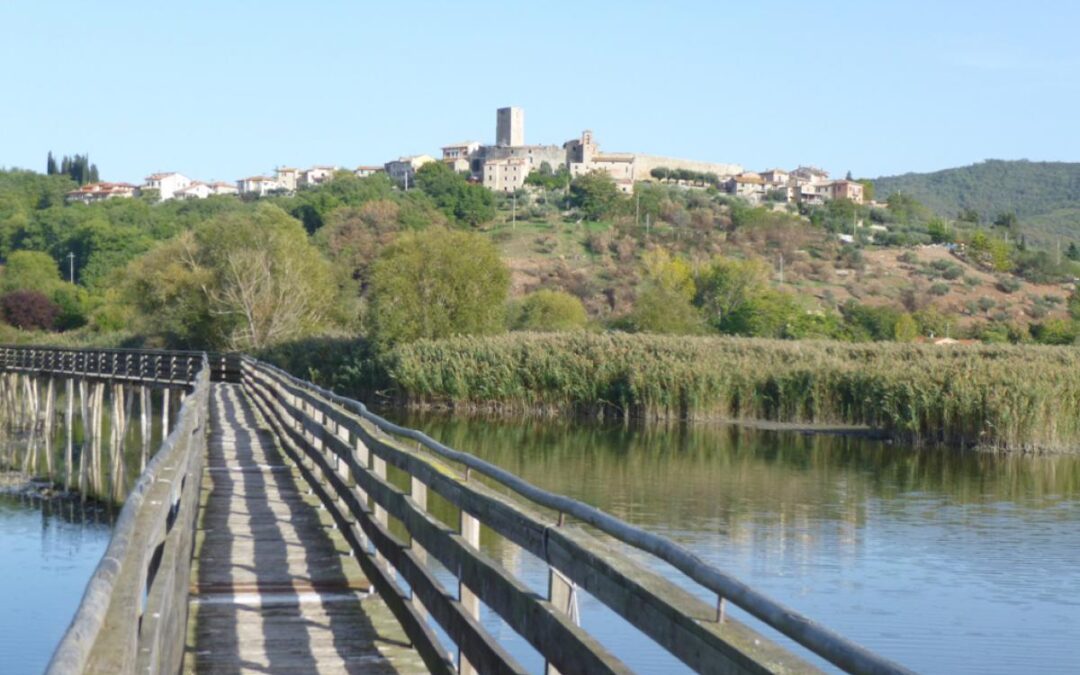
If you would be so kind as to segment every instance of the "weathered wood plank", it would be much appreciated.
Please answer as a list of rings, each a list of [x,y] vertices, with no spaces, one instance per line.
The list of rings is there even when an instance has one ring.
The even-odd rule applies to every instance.
[[[426,672],[422,662],[397,623],[388,617],[383,599],[370,595],[372,584],[350,553],[348,542],[332,525],[333,521],[310,493],[302,473],[278,444],[275,435],[261,425],[254,405],[239,386],[213,385],[210,438],[191,576],[191,612],[184,669],[189,672],[368,672]]]

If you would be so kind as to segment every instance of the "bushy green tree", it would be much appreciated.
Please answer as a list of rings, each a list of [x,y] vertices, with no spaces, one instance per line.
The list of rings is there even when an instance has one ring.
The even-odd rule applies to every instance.
[[[572,181],[570,187],[570,204],[578,209],[587,220],[598,221],[614,215],[620,206],[624,198],[611,176],[605,171],[596,170],[580,176]]]
[[[706,325],[699,310],[690,302],[684,294],[674,289],[654,283],[647,282],[639,291],[633,310],[624,322],[629,330],[636,332],[689,335],[706,333]]]
[[[911,314],[905,312],[899,315],[894,325],[893,331],[893,335],[896,341],[901,342],[913,342],[919,335],[919,328],[918,324]]]
[[[543,289],[529,294],[522,300],[513,319],[512,327],[517,330],[562,332],[583,329],[587,322],[587,315],[584,306],[578,298],[565,292]]]
[[[127,300],[138,309],[147,330],[163,336],[170,342],[186,345],[249,351],[313,334],[344,318],[337,313],[342,292],[333,271],[315,247],[310,244],[302,225],[275,205],[260,202],[251,212],[222,215],[136,259],[127,269],[124,281]]]
[[[423,231],[406,233],[385,249],[372,266],[370,291],[372,324],[377,341],[384,345],[426,338],[439,338],[459,335],[496,333],[503,329],[503,313],[509,286],[509,272],[491,241],[476,234],[430,227]]]
[[[696,283],[696,304],[701,307],[709,322],[723,332],[733,332],[737,330],[732,324],[734,314],[738,312],[749,302],[767,290],[771,270],[765,262],[759,259],[716,258],[699,274]]]
[[[447,216],[469,225],[476,226],[490,221],[495,215],[494,195],[487,188],[476,184],[470,184],[464,176],[455,172],[447,165],[441,162],[429,162],[416,171],[416,186],[430,197]]]
[[[45,293],[51,293],[55,287],[61,283],[59,268],[55,260],[48,254],[41,251],[23,250],[12,253],[8,258],[4,267],[3,274],[0,278],[0,289],[7,292],[23,289],[33,290]]]

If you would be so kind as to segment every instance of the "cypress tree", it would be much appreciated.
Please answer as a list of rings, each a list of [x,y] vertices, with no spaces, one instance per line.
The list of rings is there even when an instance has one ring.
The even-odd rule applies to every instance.
[[[96,164],[91,164],[89,171],[89,179],[91,183],[96,183],[100,181],[98,169]]]
[[[49,150],[47,160],[47,175],[54,175],[58,173],[56,161],[51,152]]]

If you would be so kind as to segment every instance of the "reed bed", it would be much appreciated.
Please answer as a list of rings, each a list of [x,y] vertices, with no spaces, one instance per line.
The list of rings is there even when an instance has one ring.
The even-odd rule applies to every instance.
[[[465,337],[400,345],[380,356],[380,371],[405,403],[520,412],[580,413],[628,418],[758,420],[811,425],[854,425],[880,429],[905,440],[1020,451],[1080,452],[1080,350],[1068,347],[1028,346],[945,346],[880,343],[798,342],[740,338],[704,337],[697,338],[620,334],[554,334],[516,333],[493,337]]]

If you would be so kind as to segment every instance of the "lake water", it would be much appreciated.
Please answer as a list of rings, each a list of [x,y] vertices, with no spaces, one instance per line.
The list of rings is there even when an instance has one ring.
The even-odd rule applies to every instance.
[[[82,507],[77,500],[45,501],[20,495],[0,493],[0,672],[10,675],[41,673],[75,613],[88,581],[106,548],[111,534],[110,514],[98,506]]]
[[[642,430],[534,421],[510,423],[397,413],[396,420],[421,429],[449,445],[487,459],[547,489],[567,494],[674,540],[765,593],[880,654],[924,673],[1077,673],[1080,664],[1080,457],[1011,457],[903,447],[857,438],[808,435],[706,425]],[[581,596],[581,623],[639,672],[676,673],[682,666],[589,597]],[[538,560],[486,536],[482,544],[536,590],[546,589],[546,570]],[[492,616],[483,617],[490,628],[510,640],[514,654],[533,670],[540,669],[540,657]]]
[[[1013,457],[908,448],[861,439],[701,425],[638,429],[541,421],[485,421],[397,413],[390,416],[506,468],[543,487],[570,495],[670,538],[778,600],[883,655],[925,673],[1077,673],[1080,664],[1080,457]],[[110,536],[109,516],[99,509],[81,510],[72,501],[48,502],[0,493],[0,673],[32,673],[41,671],[67,626]],[[581,622],[610,649],[642,673],[678,673],[681,665],[585,594],[580,595]],[[538,560],[484,532],[483,546],[538,592],[546,589],[546,569]],[[535,673],[543,666],[537,654],[493,616],[484,615],[485,624]]]

